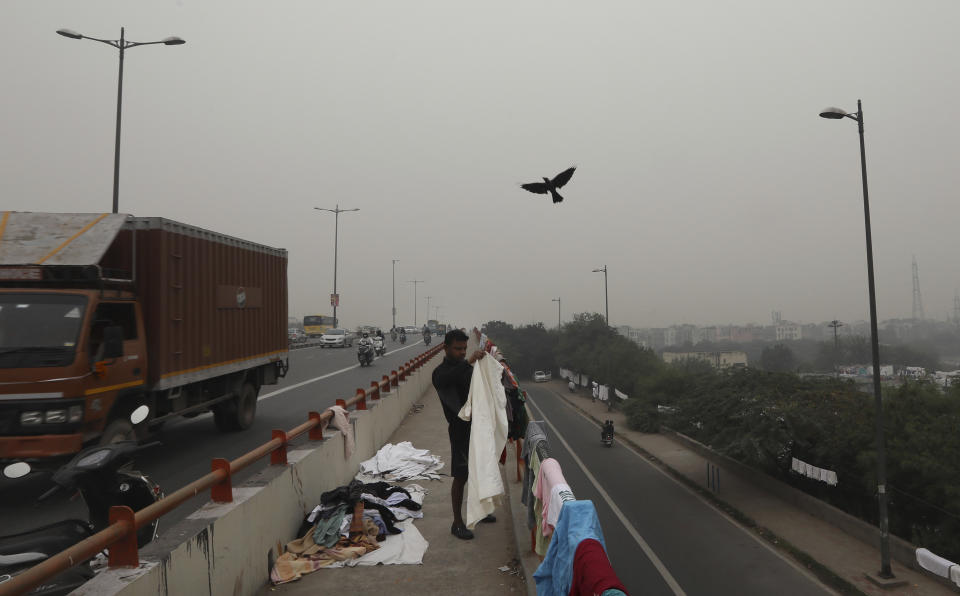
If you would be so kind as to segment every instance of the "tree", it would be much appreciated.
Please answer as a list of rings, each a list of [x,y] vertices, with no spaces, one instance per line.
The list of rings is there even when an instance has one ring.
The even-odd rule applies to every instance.
[[[789,348],[782,344],[777,344],[771,347],[764,348],[761,354],[761,367],[765,370],[771,372],[793,372],[796,368],[796,360],[793,353]]]

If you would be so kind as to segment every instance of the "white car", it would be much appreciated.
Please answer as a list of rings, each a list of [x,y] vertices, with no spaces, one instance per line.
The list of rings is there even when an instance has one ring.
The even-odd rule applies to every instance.
[[[320,342],[321,347],[347,347],[353,345],[353,336],[346,329],[334,328],[326,331],[322,336]]]
[[[414,326],[405,326],[403,328],[405,332],[408,337],[414,335],[419,335],[422,333],[422,329],[418,327]]]
[[[546,382],[552,380],[552,371],[535,371],[534,376],[534,382]]]

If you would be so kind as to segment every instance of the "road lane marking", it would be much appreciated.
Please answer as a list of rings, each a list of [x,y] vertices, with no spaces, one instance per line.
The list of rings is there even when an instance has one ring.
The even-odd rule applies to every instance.
[[[531,400],[532,405],[537,408],[546,424],[550,427],[554,434],[590,481],[613,512],[618,517],[622,524],[634,539],[662,577],[665,582],[676,596],[685,596],[685,593],[676,580],[653,550],[627,518],[605,490],[562,436],[558,429],[548,420],[543,411]]]
[[[839,596],[837,591],[827,585],[818,577],[794,560],[743,525],[702,495],[661,467],[666,464],[656,464],[648,459],[639,451],[620,437],[616,436],[615,441],[632,453],[641,461],[686,491],[736,528],[748,536],[761,546],[829,594]],[[549,390],[568,408],[592,425],[599,429],[603,427],[594,420],[590,416],[552,389]]]
[[[335,371],[276,390],[258,397],[258,402],[300,387],[307,385],[311,383],[337,375],[359,367],[359,363]],[[422,343],[421,341],[383,354],[386,356],[408,349],[412,348]]]

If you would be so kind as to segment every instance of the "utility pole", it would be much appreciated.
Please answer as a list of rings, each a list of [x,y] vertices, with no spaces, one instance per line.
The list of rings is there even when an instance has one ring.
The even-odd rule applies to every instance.
[[[408,283],[414,284],[414,299],[413,303],[414,317],[414,326],[418,325],[417,324],[417,308],[416,304],[417,302],[417,287],[419,283],[424,283],[424,280],[408,280]]]
[[[601,268],[595,269],[591,272],[602,272],[604,275],[605,303],[605,320],[608,327],[610,325],[609,314],[608,288],[607,279],[607,266],[605,265]]]
[[[426,311],[426,315],[429,320],[430,301],[432,297],[430,296],[426,296],[425,299],[427,304]]]
[[[395,279],[395,264],[400,261],[397,259],[392,259],[392,269],[393,273],[392,278],[392,325],[391,330],[396,328],[396,313]]]
[[[552,302],[557,302],[558,306],[558,332],[561,328],[561,299],[562,298],[559,297],[552,299]]]
[[[340,209],[338,203],[333,211],[332,209],[315,207],[314,209],[317,210],[330,212],[335,214],[335,242],[334,265],[333,293],[331,297],[331,304],[333,308],[333,312],[334,326],[340,327],[337,317],[337,308],[339,304],[339,295],[337,289],[337,270],[338,248],[338,218],[340,213],[346,212],[359,211],[359,208],[345,209]]]
[[[838,332],[838,328],[844,325],[843,323],[837,320],[833,320],[827,325],[833,329],[835,342],[834,361],[835,374],[839,379],[838,357],[839,353]]]

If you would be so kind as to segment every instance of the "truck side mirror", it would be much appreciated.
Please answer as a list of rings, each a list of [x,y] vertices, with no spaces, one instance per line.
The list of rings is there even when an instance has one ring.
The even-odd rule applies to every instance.
[[[123,356],[123,341],[124,337],[123,326],[115,325],[104,328],[104,346],[103,359],[110,359],[118,358]]]

